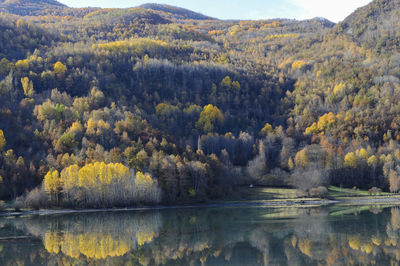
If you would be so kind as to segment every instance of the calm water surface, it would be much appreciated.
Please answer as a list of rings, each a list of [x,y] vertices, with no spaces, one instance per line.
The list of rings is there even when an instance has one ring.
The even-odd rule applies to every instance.
[[[354,207],[332,206],[315,208],[266,208],[262,207],[232,208],[209,208],[109,213],[102,213],[4,218],[0,218],[0,265],[159,265],[346,265],[375,264],[382,265],[396,264],[400,259],[400,209],[396,207]],[[16,236],[25,238],[9,239]]]

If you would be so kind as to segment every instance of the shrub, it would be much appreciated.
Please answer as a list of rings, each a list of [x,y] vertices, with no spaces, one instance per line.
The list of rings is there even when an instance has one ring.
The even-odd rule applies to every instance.
[[[41,185],[40,187],[36,188],[30,192],[29,193],[26,197],[25,200],[25,207],[31,208],[37,210],[42,207],[47,207],[49,203],[49,198]]]
[[[7,206],[4,201],[0,201],[0,211],[5,211],[7,208]]]
[[[15,211],[21,211],[22,207],[23,209],[25,205],[25,201],[23,196],[19,196],[21,197],[17,197],[15,200],[15,201],[13,205],[13,209],[14,207]]]
[[[326,187],[322,186],[319,187],[310,189],[310,196],[312,197],[323,198],[327,198],[328,196],[328,189]]]

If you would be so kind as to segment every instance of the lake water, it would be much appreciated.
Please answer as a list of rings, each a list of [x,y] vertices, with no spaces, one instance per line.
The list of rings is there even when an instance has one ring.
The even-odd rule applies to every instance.
[[[396,207],[345,207],[336,205],[328,207],[304,208],[281,208],[247,207],[179,209],[172,209],[152,211],[81,214],[0,218],[0,265],[88,265],[258,265],[356,265],[365,264],[390,265],[393,261],[396,265],[400,259],[400,209]]]

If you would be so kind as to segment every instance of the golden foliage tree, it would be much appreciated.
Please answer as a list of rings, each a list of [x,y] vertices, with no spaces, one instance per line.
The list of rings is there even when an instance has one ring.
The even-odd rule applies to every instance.
[[[67,71],[67,67],[61,62],[59,61],[55,63],[54,68],[54,72],[57,74],[63,74]]]
[[[0,128],[0,150],[1,152],[4,148],[6,144],[6,140],[4,134],[4,133]]]
[[[353,168],[356,168],[358,163],[358,159],[356,155],[355,156],[354,152],[351,152],[347,154],[346,155],[344,159],[345,166]]]
[[[30,81],[28,77],[23,77],[25,78],[21,78],[21,83],[23,88],[24,94],[27,97],[32,97],[34,94],[34,89],[32,81]]]
[[[260,133],[261,135],[266,136],[271,133],[273,132],[273,130],[272,126],[268,123],[266,123],[264,127],[261,129]]]
[[[224,116],[221,111],[217,107],[210,104],[203,108],[203,111],[200,113],[200,117],[197,123],[196,122],[197,127],[201,129],[205,132],[213,132],[216,128],[217,130],[218,126],[222,125],[224,121]]]
[[[399,191],[400,183],[400,178],[396,170],[391,169],[389,173],[389,179],[390,191],[396,193]]]
[[[96,162],[80,167],[75,163],[63,169],[59,176],[58,171],[50,171],[47,173],[44,181],[45,191],[50,194],[56,194],[60,190],[64,200],[84,206],[97,207],[112,207],[118,205],[130,205],[142,203],[159,202],[160,193],[157,182],[152,179],[150,175],[139,172],[135,174],[127,167],[120,163],[112,163]]]
[[[44,188],[46,192],[52,196],[55,196],[57,200],[58,198],[58,194],[61,188],[61,180],[59,174],[60,173],[56,170],[52,170],[54,171],[50,171],[45,175],[44,180]]]
[[[307,150],[305,149],[303,149],[296,154],[295,159],[295,163],[297,167],[304,167],[308,165],[309,161],[308,155],[307,154]]]

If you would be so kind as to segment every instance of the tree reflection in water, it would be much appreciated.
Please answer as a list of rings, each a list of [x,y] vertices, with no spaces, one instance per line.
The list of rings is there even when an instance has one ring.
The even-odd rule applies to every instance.
[[[400,209],[395,207],[387,208],[376,207],[346,208],[336,206],[321,208],[222,208],[167,210],[157,211],[100,213],[50,216],[23,217],[0,220],[0,236],[27,235],[33,237],[23,241],[2,241],[0,248],[0,265],[29,264],[74,265],[88,264],[127,265],[265,265],[270,264],[293,265],[314,264],[337,265],[382,264],[388,265],[400,261]]]

